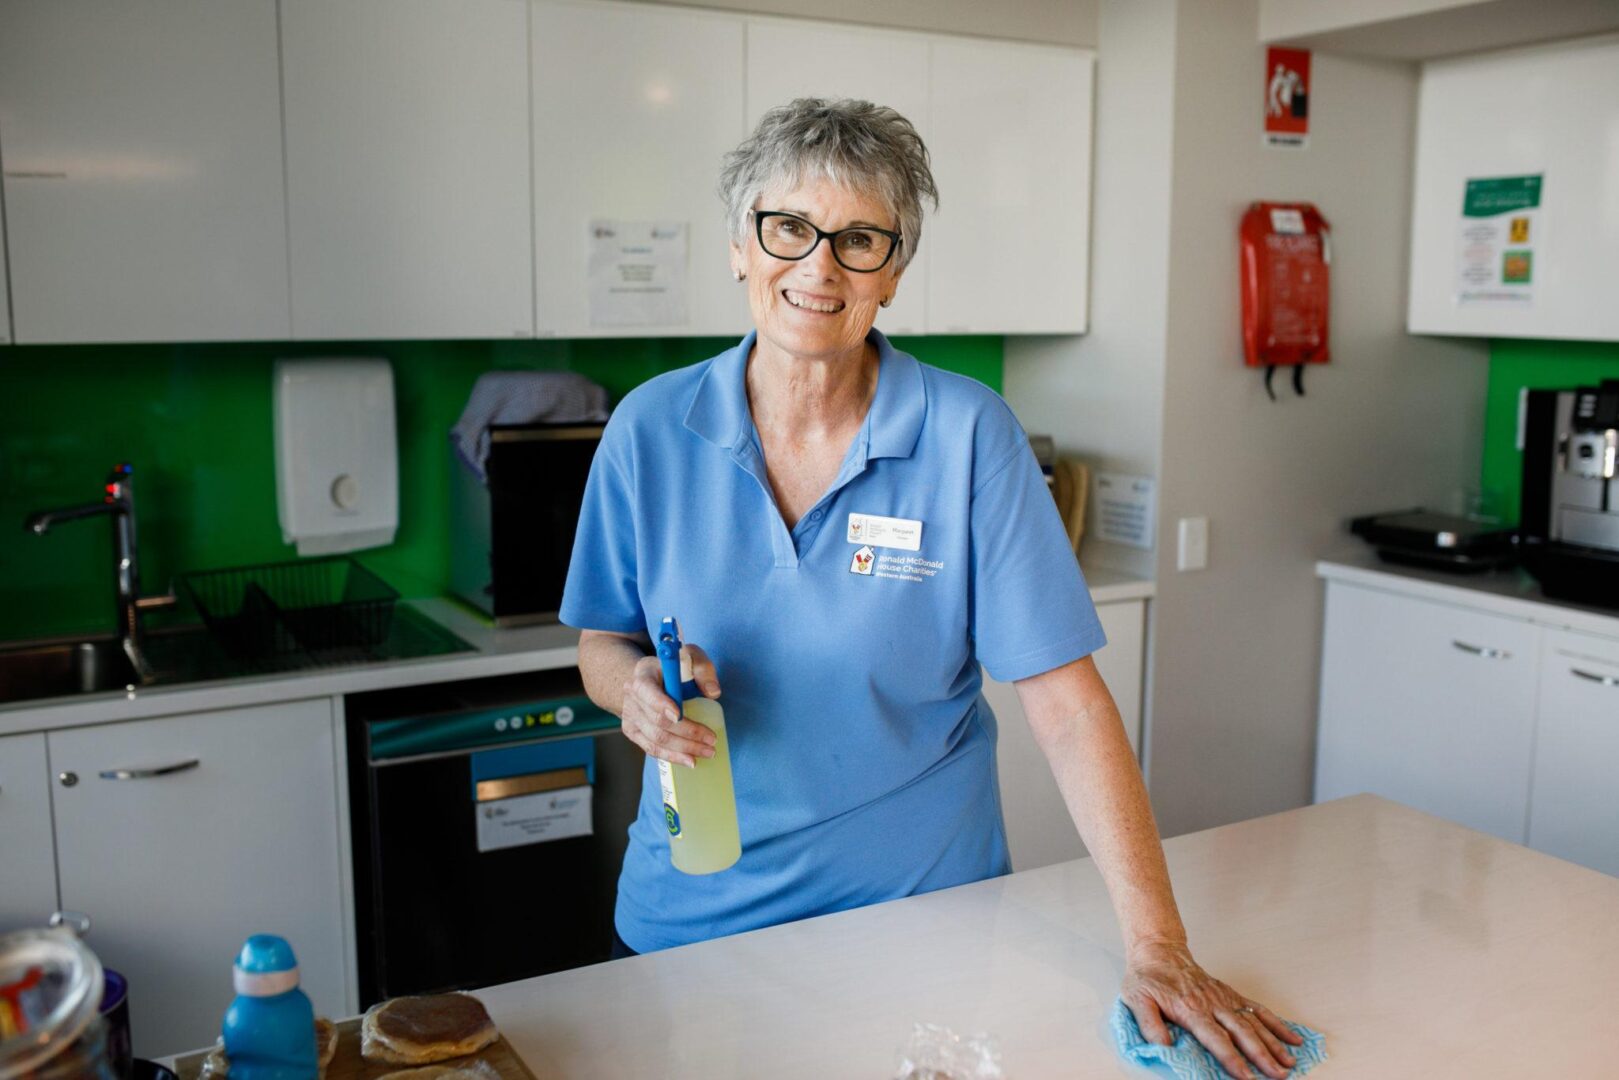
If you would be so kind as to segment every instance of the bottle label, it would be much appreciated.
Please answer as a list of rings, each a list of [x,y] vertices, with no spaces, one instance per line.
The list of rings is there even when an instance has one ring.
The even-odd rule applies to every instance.
[[[658,758],[658,768],[663,801],[663,812],[666,825],[671,838],[678,838],[681,834],[681,826],[675,789],[672,763]]]

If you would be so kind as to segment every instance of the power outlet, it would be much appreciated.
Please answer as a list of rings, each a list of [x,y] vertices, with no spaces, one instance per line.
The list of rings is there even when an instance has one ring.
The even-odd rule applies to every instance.
[[[1178,526],[1177,570],[1182,571],[1206,570],[1208,562],[1208,517],[1179,518]]]

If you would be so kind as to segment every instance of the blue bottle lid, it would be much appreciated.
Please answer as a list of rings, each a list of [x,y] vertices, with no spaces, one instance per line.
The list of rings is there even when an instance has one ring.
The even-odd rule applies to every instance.
[[[275,935],[260,934],[249,937],[244,944],[233,966],[233,981],[236,992],[241,995],[255,997],[272,996],[297,987],[299,983],[299,972],[296,958],[290,945],[285,939]]]

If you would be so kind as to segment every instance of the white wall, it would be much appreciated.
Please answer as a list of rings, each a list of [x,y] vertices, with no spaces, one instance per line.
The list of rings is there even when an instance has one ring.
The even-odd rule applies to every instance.
[[[875,4],[867,0],[823,0],[814,6],[788,0],[650,0],[665,3],[875,25],[906,29],[955,33],[1089,47],[1095,46],[1098,0],[1017,0],[1013,3],[984,3],[979,0],[884,0]]]
[[[1092,336],[1077,341],[1008,342],[1007,396],[1032,431],[1051,430],[1065,448],[1096,447],[1101,458],[1157,463],[1159,531],[1149,659],[1146,747],[1150,789],[1162,831],[1168,836],[1305,804],[1310,800],[1321,608],[1313,561],[1346,541],[1343,522],[1353,514],[1420,503],[1445,506],[1455,489],[1477,482],[1487,361],[1485,343],[1411,337],[1402,330],[1417,73],[1414,65],[1315,56],[1311,144],[1305,151],[1267,150],[1259,143],[1263,53],[1257,37],[1257,0],[1103,0],[1100,16]],[[1302,400],[1277,376],[1279,403],[1266,399],[1258,372],[1242,367],[1236,233],[1241,213],[1255,198],[1315,201],[1334,227],[1332,364],[1308,370]],[[1160,39],[1167,19],[1173,105],[1166,119],[1160,101],[1106,91],[1129,76],[1109,69],[1150,63],[1151,43],[1128,32],[1149,23]],[[1210,568],[1185,574],[1175,571],[1175,520],[1193,514],[1210,518]],[[1167,180],[1149,176],[1166,130],[1171,144]],[[1140,400],[1155,380],[1162,388],[1156,408]],[[1103,303],[1122,275],[1131,289]],[[1103,145],[1106,131],[1134,133]],[[1167,252],[1154,239],[1167,223]]]
[[[1169,207],[1173,141],[1175,15],[1172,3],[1104,3],[1099,13],[1091,261],[1090,332],[1081,337],[1008,337],[1005,348],[1004,393],[1028,431],[1054,434],[1061,453],[1083,457],[1095,467],[1154,476],[1158,473],[1167,321],[1167,277],[1170,253]],[[1086,541],[1087,557],[1150,575],[1153,571],[1151,554]]]

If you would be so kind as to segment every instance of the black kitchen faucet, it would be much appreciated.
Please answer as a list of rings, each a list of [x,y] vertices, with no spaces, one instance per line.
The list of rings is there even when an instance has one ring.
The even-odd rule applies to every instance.
[[[171,606],[177,601],[172,589],[164,595],[142,597],[139,578],[133,475],[133,466],[125,461],[113,467],[105,485],[105,494],[100,501],[29,514],[24,524],[27,530],[41,536],[57,523],[89,516],[107,514],[113,517],[116,561],[115,570],[116,594],[121,645],[137,676],[145,683],[154,674],[141,645],[140,615],[143,611]]]

